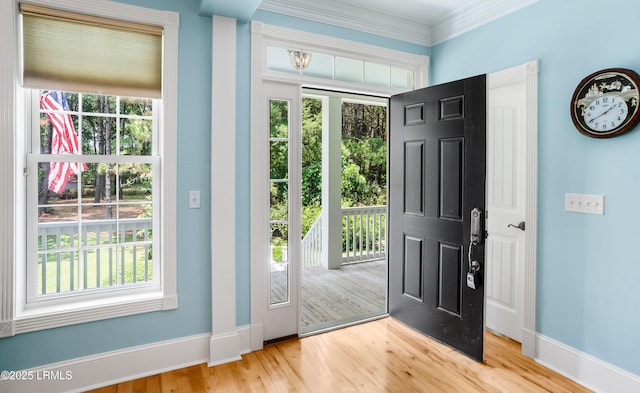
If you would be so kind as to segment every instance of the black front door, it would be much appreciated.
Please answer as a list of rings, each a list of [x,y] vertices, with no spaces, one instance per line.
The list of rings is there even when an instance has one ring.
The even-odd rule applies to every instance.
[[[476,77],[401,94],[391,98],[390,124],[389,235],[389,312],[391,316],[435,339],[451,346],[479,361],[483,360],[484,306],[484,233],[483,224],[485,211],[486,75]],[[471,217],[475,208],[480,214],[480,226],[475,244],[471,245]]]

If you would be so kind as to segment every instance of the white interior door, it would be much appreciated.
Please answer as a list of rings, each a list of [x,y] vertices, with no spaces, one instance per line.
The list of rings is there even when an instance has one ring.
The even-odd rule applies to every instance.
[[[268,208],[269,224],[265,231],[264,247],[269,249],[263,254],[265,287],[263,317],[263,341],[299,335],[300,272],[301,260],[300,256],[301,234],[301,176],[300,172],[301,146],[301,92],[300,85],[270,82],[263,85],[266,98],[264,105],[265,115],[262,119],[267,119],[261,130],[268,136],[269,150],[268,164],[263,172],[264,181],[262,185],[268,191],[263,194],[268,199],[265,204]]]
[[[524,287],[526,239],[525,235],[526,195],[527,157],[526,118],[526,83],[524,67],[522,66],[488,75],[487,182],[487,228],[488,234],[486,252],[486,327],[521,342],[524,323]]]

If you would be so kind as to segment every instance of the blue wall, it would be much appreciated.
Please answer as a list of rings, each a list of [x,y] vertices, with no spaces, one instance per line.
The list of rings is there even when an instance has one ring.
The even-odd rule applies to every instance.
[[[640,288],[635,278],[640,259],[634,249],[636,223],[640,215],[632,202],[640,190],[640,130],[609,140],[593,140],[579,134],[569,119],[569,101],[575,85],[586,75],[596,70],[609,67],[626,67],[640,71],[640,56],[633,31],[640,8],[640,2],[621,0],[602,2],[578,0],[541,0],[536,4],[431,49],[422,46],[260,11],[254,16],[254,20],[424,55],[431,55],[431,81],[438,83],[478,74],[496,71],[535,59],[540,59],[539,114],[539,201],[537,330],[542,334],[640,375],[640,341],[636,337],[640,329]],[[181,16],[179,66],[178,159],[178,289],[180,306],[178,310],[152,313],[25,334],[0,340],[0,369],[16,370],[103,352],[211,331],[210,232],[210,192],[211,18],[198,16],[200,1],[142,0],[120,0],[127,3],[179,12]],[[250,324],[250,259],[248,243],[250,228],[250,115],[250,24],[239,23],[237,28],[238,52],[236,199],[237,207],[237,326]],[[605,194],[606,214],[602,217],[563,212],[564,192]],[[187,210],[187,190],[202,190],[202,209]]]
[[[637,281],[640,256],[636,248],[640,210],[634,202],[640,193],[640,129],[610,140],[597,140],[580,135],[572,124],[569,113],[570,101],[574,89],[583,77],[600,69],[615,67],[630,68],[640,73],[640,51],[635,31],[640,13],[640,2],[627,0],[590,1],[578,0],[541,0],[532,6],[432,48],[431,69],[433,83],[440,83],[478,74],[497,71],[535,59],[540,59],[539,92],[539,148],[537,329],[540,333],[636,374],[640,375],[640,305],[640,286]],[[605,194],[605,216],[598,216],[564,212],[564,196],[567,192]]]

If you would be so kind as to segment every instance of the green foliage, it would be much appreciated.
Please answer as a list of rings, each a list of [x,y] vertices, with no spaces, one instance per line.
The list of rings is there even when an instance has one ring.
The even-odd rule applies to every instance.
[[[152,113],[152,99],[122,97],[118,100],[115,96],[92,94],[66,93],[67,101],[71,111],[84,113],[80,116],[75,114],[71,116],[76,130],[79,133],[83,155],[138,155],[147,156],[152,154],[152,141],[153,131],[152,120],[141,116],[151,117]],[[98,165],[89,165],[89,169],[82,173],[83,195],[88,195],[87,188],[95,188],[95,192],[101,194],[96,196],[96,202],[104,196],[115,195],[116,189],[121,190],[134,184],[151,189],[151,165],[127,164],[114,165],[100,164]],[[51,136],[52,130],[45,114],[41,114],[40,140],[41,150],[45,154],[50,153]],[[118,185],[110,189],[103,189],[98,185],[104,185],[104,176],[111,176],[110,185]],[[40,173],[43,178],[49,164],[43,163]]]
[[[302,130],[302,206],[320,205],[321,201],[322,163],[321,157],[322,139],[322,103],[320,99],[304,98],[303,103]]]
[[[306,234],[315,222],[322,210],[320,205],[315,205],[303,206],[302,213],[302,237]]]
[[[386,107],[344,102],[342,107],[343,111],[342,144],[342,206],[386,205],[387,118]],[[302,104],[302,233],[303,237],[315,221],[321,210],[322,164],[322,103],[320,99],[304,98]],[[289,150],[288,141],[279,138],[289,138],[289,102],[272,100],[270,110],[270,179],[275,180],[288,178]],[[288,182],[271,182],[271,220],[288,220]],[[272,245],[276,246],[273,253],[280,253],[275,249],[281,247],[288,235],[287,224],[272,224]]]
[[[343,102],[342,159],[342,207],[381,205],[386,204],[386,172],[387,150],[387,113],[385,107]]]

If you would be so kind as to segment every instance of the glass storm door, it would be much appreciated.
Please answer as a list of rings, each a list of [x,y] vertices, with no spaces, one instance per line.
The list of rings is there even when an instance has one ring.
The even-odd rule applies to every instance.
[[[264,317],[264,341],[298,335],[300,260],[301,219],[300,132],[301,125],[300,114],[301,91],[299,86],[279,83],[265,83],[265,90],[267,98],[266,106],[268,123],[264,125],[263,131],[269,134],[269,177],[267,186],[269,187],[269,229],[269,250],[264,260],[266,267],[266,306]]]

